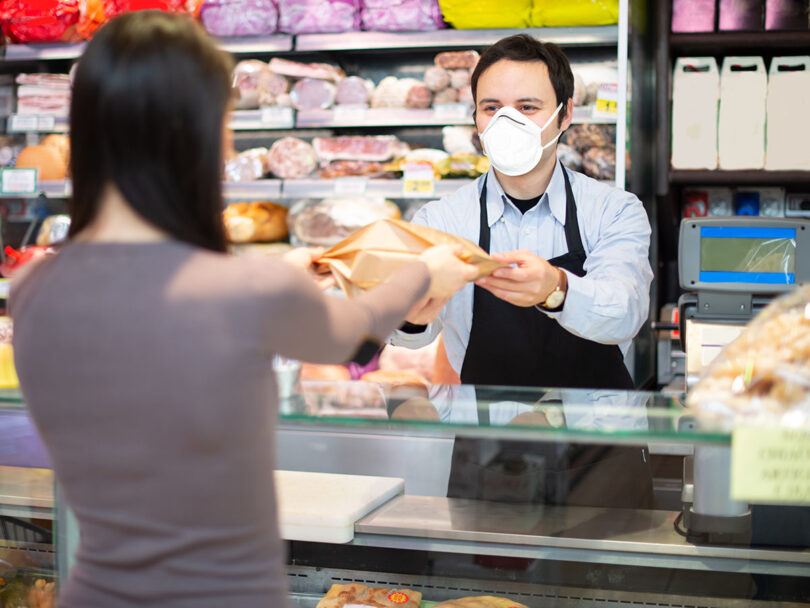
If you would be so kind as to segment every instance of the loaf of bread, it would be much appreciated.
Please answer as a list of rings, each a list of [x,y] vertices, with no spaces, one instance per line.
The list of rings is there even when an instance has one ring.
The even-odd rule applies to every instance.
[[[223,213],[226,230],[229,240],[234,243],[277,241],[286,238],[288,233],[287,224],[287,207],[273,202],[256,201],[235,203],[228,205]]]
[[[316,608],[342,608],[346,606],[367,606],[377,608],[416,608],[420,606],[422,593],[406,589],[395,589],[373,588],[357,583],[343,585],[332,585],[324,598],[318,603]]]
[[[475,596],[473,597],[467,597],[443,602],[435,606],[435,608],[528,608],[524,605],[516,602],[507,598],[502,598],[491,596]]]

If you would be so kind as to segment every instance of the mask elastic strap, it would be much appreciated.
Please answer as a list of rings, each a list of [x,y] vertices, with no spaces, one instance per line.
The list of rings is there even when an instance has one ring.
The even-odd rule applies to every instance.
[[[545,129],[557,115],[560,111],[563,105],[562,101],[557,107],[553,114],[550,116],[546,123],[541,127],[541,131]]]
[[[542,150],[544,150],[548,148],[550,146],[554,144],[554,142],[558,140],[562,134],[562,130],[551,140],[545,144],[540,146]]]

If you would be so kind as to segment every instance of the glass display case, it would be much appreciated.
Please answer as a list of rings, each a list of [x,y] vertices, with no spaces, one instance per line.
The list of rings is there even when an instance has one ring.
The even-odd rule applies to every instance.
[[[810,498],[799,495],[748,502],[732,486],[740,452],[755,450],[740,420],[684,409],[681,395],[637,392],[525,389],[471,386],[389,386],[370,383],[305,381],[281,399],[276,451],[279,470],[323,474],[323,479],[355,493],[353,480],[372,477],[399,480],[388,494],[357,513],[341,541],[297,520],[297,527],[285,522],[286,478],[278,476],[282,533],[288,541],[288,582],[292,607],[314,607],[331,585],[358,582],[372,587],[405,588],[421,592],[424,606],[454,598],[484,595],[504,597],[528,606],[794,606],[810,601]],[[76,529],[54,491],[46,454],[36,437],[18,394],[0,394],[0,519],[4,538],[0,550],[0,574],[21,585],[46,584],[68,571]],[[334,513],[335,493],[314,491],[306,504],[307,513]],[[794,428],[800,445],[810,449],[807,431]]]

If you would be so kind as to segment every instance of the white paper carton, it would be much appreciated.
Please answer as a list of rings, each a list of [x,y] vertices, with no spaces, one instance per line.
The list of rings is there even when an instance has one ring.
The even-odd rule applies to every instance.
[[[810,149],[807,144],[810,140],[810,56],[774,57],[770,65],[767,105],[766,154],[765,168],[769,170],[810,170]]]
[[[676,60],[673,78],[672,97],[672,167],[676,169],[717,169],[717,129],[719,90],[719,75],[716,60],[712,57],[696,57],[694,58],[680,58]]]
[[[728,170],[751,169],[763,169],[765,161],[765,130],[767,87],[767,72],[762,57],[737,57],[731,56],[724,58],[720,78],[720,97],[718,127],[718,159],[720,168]]]

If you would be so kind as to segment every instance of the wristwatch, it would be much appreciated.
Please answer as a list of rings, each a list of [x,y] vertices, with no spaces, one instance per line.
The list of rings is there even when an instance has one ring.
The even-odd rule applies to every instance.
[[[567,275],[562,269],[556,268],[559,274],[558,281],[556,287],[548,296],[544,302],[540,305],[543,309],[551,311],[560,309],[565,301],[567,290]]]

